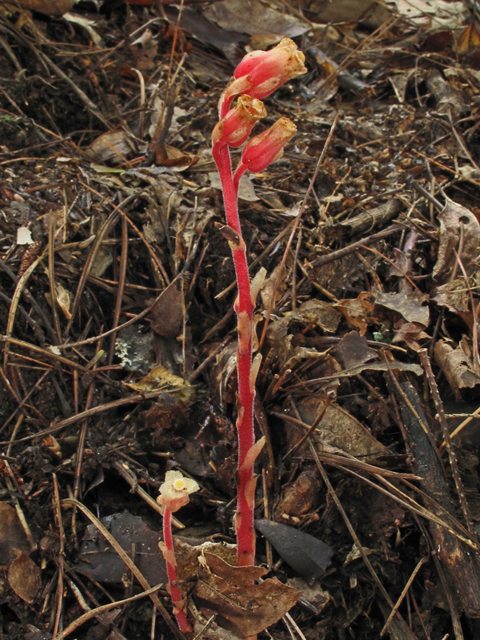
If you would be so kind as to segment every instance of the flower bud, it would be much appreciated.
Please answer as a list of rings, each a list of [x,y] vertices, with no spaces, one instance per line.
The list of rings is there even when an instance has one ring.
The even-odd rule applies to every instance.
[[[241,161],[245,168],[254,173],[262,171],[272,163],[282,157],[285,144],[294,136],[297,130],[296,126],[287,117],[282,117],[264,132],[256,136],[249,141],[243,150]]]
[[[237,147],[244,143],[248,137],[256,121],[266,116],[266,111],[263,103],[259,100],[246,95],[241,95],[238,99],[235,107],[228,112],[225,118],[221,119],[213,130],[212,139],[214,144],[221,143],[225,143],[232,147]]]
[[[184,477],[180,471],[167,471],[165,478],[165,482],[159,487],[160,494],[157,498],[157,503],[166,507],[173,513],[177,511],[188,503],[190,494],[199,490],[199,485],[192,479]]]
[[[279,86],[298,75],[304,74],[307,70],[304,64],[305,56],[291,39],[285,37],[277,46],[268,51],[255,51],[247,54],[235,69],[234,76],[236,80],[248,76],[252,88],[245,92],[252,97],[261,99],[269,95]]]

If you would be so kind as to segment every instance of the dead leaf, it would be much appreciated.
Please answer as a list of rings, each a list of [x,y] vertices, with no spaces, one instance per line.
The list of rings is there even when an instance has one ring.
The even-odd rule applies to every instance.
[[[304,0],[299,4],[302,8],[314,22],[323,24],[348,22],[347,23],[356,22],[360,20],[365,24],[372,27],[377,27],[391,19],[390,9],[385,4],[370,0],[336,0],[333,2],[330,0]]]
[[[168,582],[165,562],[158,547],[159,533],[149,528],[140,517],[134,516],[125,511],[101,519],[102,524],[107,528],[120,545],[129,554],[133,553],[131,548],[135,548],[135,563],[146,579],[152,585]],[[93,524],[87,526],[80,549],[78,569],[92,579],[101,582],[120,584],[126,569],[125,564],[114,550]]]
[[[331,599],[329,593],[323,590],[319,582],[315,582],[311,587],[302,578],[296,577],[288,580],[287,584],[292,587],[300,590],[302,599],[308,602],[311,607],[315,610],[315,615],[320,615],[322,611]]]
[[[34,562],[26,555],[22,553],[10,564],[8,571],[8,581],[10,586],[17,595],[27,603],[33,602],[41,586],[41,579],[40,570]]]
[[[373,296],[368,292],[361,292],[356,299],[344,299],[339,301],[335,306],[337,308],[343,313],[348,323],[355,327],[359,328],[361,336],[364,336],[367,330],[369,324],[378,323],[378,319],[372,316],[374,305],[372,304]]]
[[[207,6],[203,12],[206,17],[224,29],[255,35],[274,34],[279,36],[278,41],[282,36],[295,37],[307,32],[311,27],[308,22],[295,16],[291,12],[281,11],[269,3],[264,3],[259,0],[249,0],[248,11],[246,11],[244,0],[222,0]]]
[[[463,31],[454,48],[455,52],[459,54],[466,53],[471,50],[480,48],[480,35],[476,26],[475,21],[472,21],[470,25]]]
[[[183,318],[183,296],[180,288],[176,283],[172,283],[163,293],[161,297],[152,309],[151,313],[152,319],[151,326],[154,332],[166,338],[176,338],[179,334],[181,329]]]
[[[167,144],[163,145],[157,145],[155,152],[155,164],[158,166],[168,167],[179,172],[195,165],[199,159],[198,155],[189,153]]]
[[[318,426],[311,437],[318,451],[341,450],[351,455],[364,458],[381,455],[388,455],[388,449],[378,442],[364,426],[355,418],[335,403],[331,403],[326,408]],[[298,411],[303,422],[310,426],[314,423],[321,411],[323,412],[324,398],[322,393],[315,393],[297,404]],[[299,431],[297,426],[292,433],[290,427],[291,437],[289,444],[294,445],[304,433]]]
[[[437,109],[438,113],[444,115],[451,112],[453,117],[458,118],[469,110],[465,103],[462,92],[456,87],[445,79],[436,68],[431,70],[427,77],[427,86],[429,90],[433,95],[437,103]]]
[[[459,257],[468,275],[472,274],[477,268],[477,262],[480,251],[480,225],[476,217],[466,208],[448,199],[442,213],[437,216],[440,223],[440,240],[437,260],[432,274],[433,278],[442,283],[451,279],[452,272],[456,267],[457,258],[455,253],[460,245],[460,236],[462,235],[461,253]]]
[[[69,292],[60,284],[56,283],[55,287],[56,297],[57,303],[67,319],[68,321],[72,317],[70,311],[71,300]]]
[[[332,303],[327,302],[315,299],[311,299],[301,304],[296,310],[285,314],[288,319],[302,322],[308,325],[313,323],[327,333],[335,333],[341,318],[341,314],[335,310]]]
[[[24,9],[36,11],[43,14],[51,16],[61,16],[71,10],[77,0],[12,0],[11,4],[19,6]]]
[[[259,201],[259,199],[255,192],[254,185],[249,175],[244,174],[241,178],[239,184],[238,196],[240,200],[243,200],[249,202],[254,202]],[[218,172],[209,172],[208,175],[212,188],[216,189],[221,190],[221,181]]]
[[[436,362],[441,368],[454,392],[457,401],[461,400],[460,388],[473,388],[480,384],[480,376],[473,369],[471,353],[466,337],[463,337],[458,346],[454,349],[447,341],[442,339],[437,341],[434,348],[434,354]]]
[[[354,253],[352,253],[332,262],[314,268],[314,274],[316,282],[339,298],[345,296],[345,291],[357,285],[364,282],[364,274],[365,268],[363,264]]]
[[[131,384],[132,389],[142,392],[146,392],[168,388],[177,393],[180,399],[186,402],[192,400],[195,393],[194,387],[181,377],[177,376],[161,365],[158,365],[138,382]]]
[[[195,590],[195,598],[198,606],[207,617],[216,613],[215,623],[243,638],[249,637],[257,634],[276,622],[297,603],[299,591],[283,584],[275,578],[267,579],[260,584],[251,584],[269,573],[266,569],[259,567],[234,567],[217,556],[206,552],[200,559],[199,577]]]
[[[348,370],[378,358],[377,352],[369,346],[366,338],[357,331],[351,331],[343,336],[338,343],[330,352],[330,353],[341,366],[344,370]]]
[[[408,322],[417,323],[427,327],[429,324],[430,317],[428,305],[429,296],[415,289],[411,291],[404,291],[397,293],[375,292],[374,296],[376,304],[387,308],[394,311],[399,314]]]
[[[183,538],[180,536],[174,536],[174,541],[177,564],[177,575],[180,581],[187,583],[192,583],[197,580],[198,574],[198,563],[199,557],[205,553],[213,554],[231,565],[236,565],[237,549],[236,545],[219,542],[206,541],[199,544],[194,540]]]
[[[445,306],[454,313],[461,314],[468,313],[470,308],[470,298],[468,289],[464,278],[460,277],[450,281],[436,288],[436,294],[432,299],[440,306]]]
[[[272,273],[266,278],[261,289],[261,296],[262,304],[264,309],[274,308],[275,306],[280,300],[287,286],[283,278],[281,279],[278,287],[275,291],[275,286],[281,269],[283,271],[283,266],[280,262],[274,269]],[[275,300],[273,300],[274,291],[275,293]]]
[[[6,503],[0,501],[0,569],[6,570],[11,562],[21,554],[28,555],[31,551],[27,537],[18,517],[15,509]]]
[[[424,329],[423,325],[415,323],[403,323],[399,328],[395,330],[395,335],[392,341],[395,344],[404,341],[412,350],[416,351],[420,350],[421,346],[418,342],[418,340],[425,339],[430,339],[430,336],[422,329]]]
[[[278,521],[284,518],[301,516],[309,512],[318,502],[322,484],[316,467],[309,467],[303,471],[295,481],[282,487],[283,495],[275,510],[275,519]]]
[[[298,575],[311,585],[323,574],[330,563],[334,552],[331,547],[315,537],[287,525],[278,523],[268,520],[255,520],[255,526],[267,539],[281,556]]]
[[[87,156],[96,162],[119,164],[127,162],[129,158],[139,153],[135,143],[123,129],[118,131],[112,131],[104,133],[97,137],[89,146],[85,152]]]

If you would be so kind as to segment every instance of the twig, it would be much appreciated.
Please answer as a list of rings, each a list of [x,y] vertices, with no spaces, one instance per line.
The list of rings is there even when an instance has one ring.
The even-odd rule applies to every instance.
[[[435,378],[432,369],[430,360],[427,349],[420,349],[418,353],[428,381],[439,419],[446,448],[449,458],[451,468],[461,506],[468,530],[471,535],[475,535],[471,513],[466,498],[465,493],[458,466],[458,460],[451,441],[450,434],[447,421]]]

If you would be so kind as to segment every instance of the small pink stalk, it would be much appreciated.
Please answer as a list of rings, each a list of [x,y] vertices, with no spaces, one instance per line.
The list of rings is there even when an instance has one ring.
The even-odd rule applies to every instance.
[[[254,138],[246,145],[234,179],[228,146],[236,147],[245,142],[256,120],[264,116],[265,111],[260,99],[267,96],[283,83],[298,75],[306,72],[303,53],[299,52],[294,42],[285,38],[272,51],[258,51],[247,54],[235,70],[234,78],[222,95],[219,104],[220,123],[214,128],[212,154],[220,175],[223,193],[229,240],[237,278],[238,294],[235,304],[238,333],[237,371],[238,383],[238,409],[237,413],[238,453],[236,530],[237,538],[237,566],[253,566],[255,559],[254,509],[256,478],[253,472],[254,462],[263,445],[263,438],[255,444],[253,413],[255,393],[255,380],[261,360],[258,355],[252,368],[252,318],[256,294],[261,283],[256,282],[253,296],[251,291],[245,245],[242,235],[237,204],[238,181],[245,170],[260,171],[281,156],[285,144],[294,134],[297,128],[286,118],[282,118],[267,131]],[[240,96],[235,107],[230,110],[231,102],[236,96]]]
[[[163,522],[163,542],[158,543],[166,561],[169,584],[169,590],[174,606],[173,612],[176,618],[179,628],[183,633],[193,631],[187,619],[185,609],[185,602],[177,585],[176,565],[172,531],[172,513],[178,510],[189,502],[189,495],[199,489],[198,484],[193,480],[183,477],[179,471],[168,471],[164,482],[160,488],[160,494],[156,502],[164,507]]]

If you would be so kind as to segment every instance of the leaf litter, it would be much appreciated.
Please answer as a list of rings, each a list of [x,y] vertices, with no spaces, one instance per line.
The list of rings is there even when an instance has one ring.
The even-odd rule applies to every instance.
[[[175,522],[180,582],[197,630],[216,640],[254,635],[329,640],[351,636],[368,639],[387,632],[392,638],[479,637],[478,528],[480,520],[478,441],[478,288],[479,284],[478,31],[465,5],[455,2],[344,3],[302,2],[295,8],[282,2],[245,4],[236,0],[179,6],[144,3],[19,1],[1,5],[0,190],[0,373],[2,614],[0,632],[7,640],[76,637],[80,639],[175,637],[159,540],[162,515],[154,499],[167,469],[191,474],[202,487]],[[226,240],[219,231],[221,197],[209,147],[218,96],[244,52],[273,45],[285,36],[295,37],[307,56],[308,73],[267,100],[268,118],[288,114],[299,130],[281,161],[241,182],[240,211],[253,276],[261,267],[267,271],[256,308],[254,347],[263,357],[257,382],[256,427],[267,442],[256,463],[257,554],[261,568],[233,567],[236,381],[233,268]],[[304,198],[327,139],[328,144],[308,201]],[[299,226],[285,255],[294,223]]]

